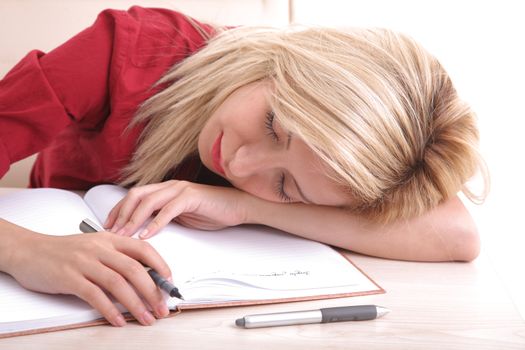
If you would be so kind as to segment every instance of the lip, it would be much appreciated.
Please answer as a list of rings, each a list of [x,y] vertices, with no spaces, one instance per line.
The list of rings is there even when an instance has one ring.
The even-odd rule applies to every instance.
[[[221,174],[221,175],[225,175],[225,172],[221,164],[221,144],[223,133],[221,132],[215,141],[212,147],[212,152],[211,150],[212,156],[213,166],[217,172]]]

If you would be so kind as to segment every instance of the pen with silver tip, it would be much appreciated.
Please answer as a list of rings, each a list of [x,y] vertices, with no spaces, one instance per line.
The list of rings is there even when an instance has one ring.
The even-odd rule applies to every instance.
[[[359,305],[355,306],[351,306],[324,308],[316,310],[298,311],[278,313],[248,315],[236,320],[236,325],[243,328],[254,328],[280,326],[295,325],[318,323],[324,323],[348,321],[358,321],[375,319],[383,316],[390,311],[386,308],[374,305]]]
[[[169,281],[162,277],[159,273],[152,269],[148,268],[147,272],[158,287],[166,292],[171,297],[175,297],[183,300],[183,298],[179,291],[177,287],[175,286]],[[87,233],[99,232],[104,230],[91,220],[86,218],[79,224],[79,228],[82,232]]]

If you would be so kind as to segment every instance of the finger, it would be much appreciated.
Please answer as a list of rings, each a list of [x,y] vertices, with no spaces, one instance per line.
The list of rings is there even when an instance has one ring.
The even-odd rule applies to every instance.
[[[137,205],[137,202],[141,199],[133,197],[132,198],[129,194],[121,200],[117,204],[111,211],[108,217],[107,224],[103,227],[110,227],[109,231],[116,234],[122,235],[121,229],[124,225],[127,220],[126,211],[133,210],[133,207]]]
[[[90,273],[86,275],[92,282],[105,289],[137,319],[142,325],[151,325],[155,323],[155,318],[148,310],[145,304],[122,275],[108,267],[104,266],[103,268],[95,269],[90,270]]]
[[[130,235],[134,233],[123,229],[125,225],[129,220],[131,215],[144,196],[148,195],[150,193],[169,185],[168,183],[164,182],[165,183],[160,183],[137,187],[130,189],[125,197],[117,204],[118,209],[114,215],[113,213],[114,221],[111,231],[120,235]]]
[[[117,250],[134,259],[152,268],[165,278],[171,278],[171,271],[168,265],[156,250],[148,242],[134,239],[133,238],[119,237],[121,238],[114,243]]]
[[[164,206],[159,212],[150,222],[144,230],[139,235],[141,239],[146,239],[151,237],[168,224],[172,219],[177,217],[181,214],[187,211],[192,211],[193,207],[193,201],[186,196],[182,195],[175,199],[171,201]]]
[[[105,223],[104,221],[103,227],[107,230],[113,233],[112,228],[114,227],[119,211],[120,213],[120,208],[124,199],[122,199],[112,208],[107,217]]]
[[[72,291],[76,296],[82,299],[92,306],[92,307],[100,312],[104,318],[114,326],[121,327],[126,325],[126,321],[120,312],[103,291],[95,284],[88,280],[84,280],[84,281],[77,283],[77,289]]]
[[[181,186],[173,185],[166,188],[166,187],[148,194],[149,195],[144,196],[134,209],[128,221],[122,229],[126,232],[135,232],[154,212],[163,207],[172,200],[177,197],[183,188]]]
[[[102,255],[100,259],[102,263],[109,267],[124,277],[135,289],[151,308],[157,317],[164,317],[168,315],[169,311],[161,291],[156,285],[142,264],[135,260],[121,253],[116,253],[113,251]]]

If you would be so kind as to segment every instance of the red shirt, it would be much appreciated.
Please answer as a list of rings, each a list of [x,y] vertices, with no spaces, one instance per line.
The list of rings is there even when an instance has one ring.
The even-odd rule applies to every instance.
[[[188,56],[204,45],[204,39],[182,14],[168,10],[133,7],[128,11],[106,10],[100,14],[94,24],[51,52],[32,51],[19,62],[0,82],[0,177],[6,173],[10,164],[40,151],[31,174],[30,187],[55,187],[71,189],[87,189],[97,184],[117,182],[121,171],[130,161],[143,125],[125,134],[126,129],[140,104],[154,93],[150,88],[172,65]],[[212,32],[212,27],[201,24],[207,31]],[[197,168],[193,160],[191,169]]]

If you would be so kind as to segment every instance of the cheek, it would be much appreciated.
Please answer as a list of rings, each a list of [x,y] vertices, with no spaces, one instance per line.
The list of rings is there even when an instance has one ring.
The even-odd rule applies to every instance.
[[[269,201],[278,202],[278,198],[276,198],[275,194],[272,189],[271,185],[269,182],[259,178],[258,179],[252,178],[251,179],[237,183],[232,181],[232,183],[235,187],[256,197]]]

